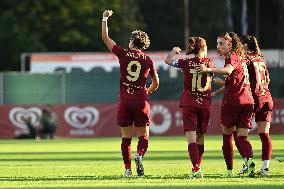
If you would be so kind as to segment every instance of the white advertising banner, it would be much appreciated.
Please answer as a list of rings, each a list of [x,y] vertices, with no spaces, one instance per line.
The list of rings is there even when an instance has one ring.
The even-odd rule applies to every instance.
[[[114,68],[118,68],[119,66],[116,56],[109,52],[103,53],[37,53],[31,54],[30,65],[30,71],[33,73],[52,73],[58,71],[70,72],[74,69],[80,69],[84,71],[84,72],[88,72],[95,68],[103,68],[106,72],[110,72]],[[284,67],[284,51],[278,50],[262,50],[264,56],[269,67]],[[170,67],[163,62],[167,56],[169,52],[164,51],[162,52],[146,52],[147,55],[150,56],[154,63],[157,68],[161,67],[167,71]],[[222,67],[224,63],[223,58],[219,56],[215,50],[208,51],[208,57],[214,60],[216,67]],[[187,57],[184,55],[180,55],[176,58]]]

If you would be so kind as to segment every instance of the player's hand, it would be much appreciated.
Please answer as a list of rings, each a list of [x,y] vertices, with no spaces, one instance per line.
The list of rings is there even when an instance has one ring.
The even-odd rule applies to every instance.
[[[110,17],[113,13],[113,11],[111,10],[105,10],[103,13],[103,17]]]
[[[195,68],[195,71],[199,73],[207,73],[208,72],[208,68],[203,64],[199,64],[201,65],[197,65]]]
[[[179,47],[174,47],[172,51],[173,52],[176,54],[180,54],[181,50]]]
[[[219,86],[224,86],[224,82],[226,82],[224,80],[218,77],[214,77],[216,78],[213,78],[213,81]]]

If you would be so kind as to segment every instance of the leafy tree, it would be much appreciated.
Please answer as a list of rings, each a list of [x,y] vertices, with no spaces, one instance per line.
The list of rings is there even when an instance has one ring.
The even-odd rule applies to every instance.
[[[125,1],[121,0],[48,0],[39,0],[35,1],[27,0],[2,0],[0,3],[0,21],[1,27],[0,32],[1,70],[20,70],[20,54],[23,52],[45,52],[52,51],[56,52],[71,51],[99,51],[106,50],[101,40],[101,22],[103,10],[108,9],[114,10],[115,14],[110,20],[110,33],[114,40],[122,44],[127,44],[125,31],[141,26],[143,28],[143,23],[139,16],[139,10],[134,0],[128,0],[127,3],[129,12],[125,13]]]
[[[140,6],[143,11],[141,11],[145,20],[146,26],[146,31],[149,32],[151,39],[151,50],[170,50],[173,46],[177,46],[184,47],[184,12],[183,1],[162,0],[158,0],[152,1],[150,6],[146,5],[143,0],[140,0]],[[202,36],[207,39],[209,48],[216,48],[216,37],[218,34],[228,30],[228,13],[225,0],[189,0],[189,24],[190,36]]]
[[[0,71],[13,70],[15,71],[20,70],[20,54],[24,52],[79,52],[106,51],[106,48],[102,42],[101,37],[101,26],[102,12],[106,9],[112,9],[115,13],[109,21],[110,31],[111,37],[118,43],[125,47],[128,45],[129,35],[131,31],[137,29],[144,30],[149,34],[151,41],[151,45],[149,50],[169,50],[174,46],[184,47],[184,8],[183,1],[163,0],[146,1],[140,0],[36,0],[0,0]],[[234,30],[239,33],[241,25],[238,14],[241,12],[241,1],[227,0],[189,0],[189,24],[190,36],[202,36],[207,39],[209,49],[216,49],[216,38],[221,32]],[[284,41],[283,32],[284,28],[283,19],[284,4],[282,0],[268,1],[253,0],[247,1],[249,13],[249,34],[255,34],[255,16],[256,8],[255,3],[259,1],[259,39],[262,48],[283,48]],[[229,25],[229,19],[233,19],[233,24]]]

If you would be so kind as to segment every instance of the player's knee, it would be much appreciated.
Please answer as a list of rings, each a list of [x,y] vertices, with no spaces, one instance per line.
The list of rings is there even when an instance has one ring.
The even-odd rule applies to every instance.
[[[247,138],[248,134],[248,129],[246,128],[238,128],[237,133],[238,131],[238,136],[246,136]]]

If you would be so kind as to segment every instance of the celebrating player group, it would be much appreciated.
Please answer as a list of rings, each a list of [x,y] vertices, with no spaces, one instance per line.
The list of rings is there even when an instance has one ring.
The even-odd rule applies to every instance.
[[[184,76],[184,82],[179,105],[182,110],[183,127],[188,145],[188,152],[192,165],[192,169],[189,175],[190,178],[203,178],[203,173],[201,167],[202,158],[204,151],[204,137],[209,121],[210,115],[211,97],[224,93],[221,108],[221,125],[223,136],[223,143],[222,150],[227,169],[222,176],[226,178],[234,177],[233,170],[233,137],[236,146],[244,161],[243,166],[238,174],[253,177],[257,174],[264,176],[269,174],[269,164],[272,152],[272,146],[269,132],[273,102],[268,86],[270,81],[268,71],[263,57],[260,51],[257,40],[254,36],[247,35],[239,36],[233,32],[219,34],[217,38],[217,52],[224,57],[224,68],[215,68],[213,60],[207,58],[207,45],[205,39],[197,36],[190,37],[185,51],[187,55],[193,54],[193,58],[175,59],[175,55],[180,54],[182,49],[175,46],[165,59],[165,63],[177,69],[181,69]],[[148,96],[159,87],[159,78],[155,67],[150,57],[143,52],[150,46],[150,40],[146,32],[137,30],[132,32],[127,49],[123,48],[115,43],[108,35],[107,19],[114,13],[110,10],[104,10],[102,24],[102,40],[110,51],[118,57],[120,66],[120,92],[117,113],[117,123],[120,127],[122,139],[121,150],[125,168],[124,176],[128,177],[132,176],[131,163],[131,151],[132,129],[136,127],[138,140],[137,151],[134,159],[138,176],[144,176],[144,168],[142,162],[147,151],[148,146],[150,119],[150,106]],[[248,137],[248,129],[252,128],[252,119],[255,115],[259,135],[262,145],[262,167],[257,172],[255,162],[253,158],[253,150]],[[216,91],[211,91],[211,81],[221,87]],[[153,82],[147,89],[146,82],[149,74]],[[213,77],[214,73],[225,78]]]

